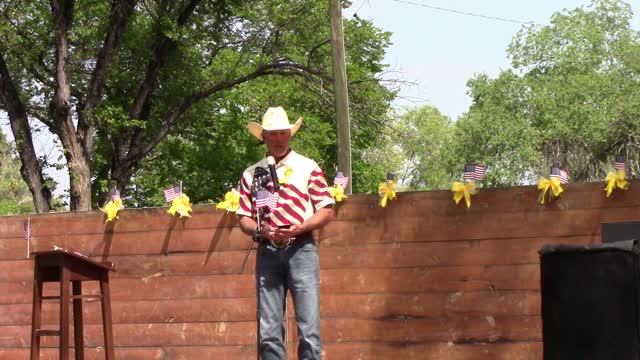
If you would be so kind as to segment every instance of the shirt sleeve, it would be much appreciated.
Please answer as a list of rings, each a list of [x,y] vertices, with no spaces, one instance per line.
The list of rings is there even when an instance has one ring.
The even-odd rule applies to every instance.
[[[240,191],[239,206],[236,212],[237,215],[249,216],[250,218],[253,214],[252,197],[250,188],[251,174],[247,171],[245,171],[240,181]]]
[[[323,172],[317,164],[315,168],[311,173],[311,176],[309,177],[308,190],[312,204],[316,210],[327,206],[335,204],[335,202],[328,189],[328,185]]]

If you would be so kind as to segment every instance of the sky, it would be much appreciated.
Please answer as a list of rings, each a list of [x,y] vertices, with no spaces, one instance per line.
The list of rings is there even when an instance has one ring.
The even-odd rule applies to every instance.
[[[416,84],[402,87],[394,105],[399,108],[432,105],[454,120],[468,109],[471,100],[467,95],[466,82],[476,74],[485,73],[492,77],[511,67],[505,52],[509,43],[525,23],[532,22],[539,25],[547,25],[552,15],[564,9],[573,9],[591,4],[587,0],[373,0],[351,0],[351,6],[343,11],[343,17],[349,18],[355,15],[370,20],[379,28],[392,33],[391,40],[393,44],[388,48],[385,61],[389,66],[389,76]],[[60,154],[59,147],[43,132],[33,135],[39,155],[45,154],[54,160]],[[60,184],[55,194],[59,194],[68,189],[68,176],[65,169],[58,171],[50,170],[50,175]],[[640,30],[640,0],[629,0],[635,15],[632,24],[633,29]],[[12,137],[5,114],[0,114],[0,128],[11,141]]]
[[[532,22],[539,25],[548,25],[552,15],[564,9],[571,10],[581,6],[588,7],[591,1],[583,0],[371,0],[352,0],[351,7],[343,11],[343,17],[350,18],[355,12],[360,18],[371,20],[376,27],[392,33],[391,40],[393,44],[387,51],[385,62],[390,65],[391,75],[416,84],[402,87],[395,105],[399,107],[417,107],[423,105],[432,105],[454,120],[468,109],[471,100],[467,95],[466,81],[478,73],[485,73],[494,78],[499,72],[511,68],[506,50],[510,42],[525,23]],[[640,29],[640,0],[628,0],[634,13],[632,29]]]

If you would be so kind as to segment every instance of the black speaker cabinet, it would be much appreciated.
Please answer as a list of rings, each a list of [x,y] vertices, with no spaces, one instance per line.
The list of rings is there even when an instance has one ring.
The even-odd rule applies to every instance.
[[[640,249],[634,241],[579,246],[571,245],[546,245],[540,250],[543,339],[544,360],[636,360],[640,359],[640,331],[639,298]]]
[[[604,223],[602,225],[602,242],[605,243],[630,240],[640,240],[640,221],[628,221],[624,222]]]

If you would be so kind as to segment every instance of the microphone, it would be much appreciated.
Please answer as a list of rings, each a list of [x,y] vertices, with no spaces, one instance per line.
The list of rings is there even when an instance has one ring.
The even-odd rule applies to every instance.
[[[268,156],[266,160],[267,160],[267,164],[269,169],[270,174],[274,184],[274,192],[280,191],[279,190],[279,183],[277,173],[275,167],[275,160],[273,156]]]

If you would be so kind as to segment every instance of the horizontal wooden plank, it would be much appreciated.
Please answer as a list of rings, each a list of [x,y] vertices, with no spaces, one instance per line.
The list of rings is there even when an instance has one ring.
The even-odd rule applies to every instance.
[[[319,247],[357,247],[367,244],[411,243],[449,241],[502,240],[515,240],[514,246],[519,246],[533,240],[537,245],[550,242],[591,243],[600,241],[600,219],[604,217],[600,212],[581,213],[570,212],[553,218],[550,214],[535,214],[524,218],[522,214],[488,215],[466,220],[442,218],[438,219],[408,218],[398,224],[389,224],[385,220],[371,221],[335,221],[317,233]],[[71,235],[60,237],[33,237],[29,246],[31,252],[52,250],[56,246],[80,252],[90,256],[106,259],[112,256],[129,255],[164,255],[188,252],[206,252],[209,257],[212,253],[247,249],[251,239],[237,227],[198,229],[175,231],[152,231],[148,232]],[[0,253],[0,259],[26,259],[26,242],[21,239],[0,241],[5,251]],[[640,217],[639,209],[617,209],[612,213],[607,213],[607,218],[619,221],[634,219],[636,215]],[[588,220],[592,221],[575,221],[573,217]],[[499,226],[505,222],[511,225]],[[555,226],[548,226],[552,221]],[[433,221],[438,223],[432,226]]]
[[[31,281],[33,278],[33,263],[34,263],[32,259],[23,259],[21,260],[0,260],[0,282],[28,281]]]
[[[323,360],[348,360],[352,359],[381,360],[397,359],[416,360],[433,359],[448,360],[542,360],[542,342],[532,342],[494,343],[461,343],[447,342],[422,344],[408,343],[403,344],[393,343],[370,342],[366,343],[360,342],[339,344],[335,343],[327,344],[323,347]]]
[[[371,360],[386,360],[394,358],[406,360],[440,359],[453,360],[538,360],[542,358],[542,342],[532,342],[459,344],[448,342],[420,344],[406,344],[371,342],[361,342],[359,343],[331,343],[323,345],[323,360],[350,360],[354,359]],[[165,360],[252,360],[256,358],[255,346],[190,346],[178,347],[165,346],[161,347],[134,347],[130,348],[116,347],[115,355],[117,359],[138,360],[160,359]],[[29,360],[29,350],[25,348],[0,349],[0,358],[4,359],[21,360]],[[104,360],[104,351],[100,348],[85,348],[85,360]],[[41,360],[58,360],[58,353],[56,349],[46,348],[41,351]],[[73,359],[73,350],[69,356]]]
[[[131,347],[127,348],[119,347],[115,347],[115,358],[126,360],[147,360],[151,359],[168,360],[255,360],[256,356],[255,345],[249,346],[242,345],[238,346],[208,346],[168,347],[164,346],[160,347]],[[29,349],[21,348],[0,348],[0,359],[22,360],[26,360],[30,359]],[[105,360],[104,348],[100,347],[94,348],[84,348],[84,360]],[[43,348],[40,352],[40,360],[59,360],[59,354],[57,349],[51,348]],[[75,352],[71,348],[69,358],[75,360]]]
[[[541,340],[541,322],[538,317],[524,316],[500,318],[488,317],[469,317],[462,319],[413,319],[391,320],[335,319],[323,319],[321,323],[324,343],[361,342],[413,342],[411,343],[448,341],[455,342],[482,342],[537,341]],[[241,322],[191,323],[114,324],[114,343],[123,347],[140,346],[249,345],[255,343],[256,326],[255,321]],[[0,326],[0,348],[24,346],[30,342],[30,326]],[[101,325],[86,325],[84,329],[85,346],[90,347],[103,346]],[[46,337],[41,340],[44,347],[52,347],[57,345],[57,338]]]
[[[504,266],[466,266],[432,267],[404,269],[377,269],[365,270],[351,269],[322,271],[321,284],[321,289],[327,291],[335,293],[371,293],[388,292],[392,293],[437,292],[486,290],[539,290],[539,265],[506,265]]]
[[[628,191],[615,191],[610,198],[606,198],[604,191],[604,183],[574,183],[564,186],[565,190],[561,197],[541,205],[538,201],[539,191],[536,186],[526,186],[502,188],[480,188],[478,193],[472,197],[472,204],[469,209],[463,203],[455,204],[452,198],[452,192],[448,190],[421,192],[397,192],[397,199],[389,202],[387,207],[382,208],[378,205],[379,197],[375,195],[355,195],[351,196],[337,207],[337,218],[344,220],[360,220],[367,217],[378,218],[386,217],[397,218],[421,216],[451,216],[468,215],[487,212],[550,212],[563,211],[569,209],[577,210],[582,209],[605,209],[621,207],[635,207],[640,206],[640,180],[633,180]]]
[[[321,294],[321,314],[323,318],[397,319],[434,318],[450,318],[472,316],[540,315],[540,294],[534,291],[476,291],[470,292],[401,294]],[[130,301],[112,301],[113,322],[118,324],[141,323],[156,323],[177,322],[182,323],[228,321],[250,321],[255,319],[255,297],[245,298]],[[0,325],[31,325],[32,304],[0,305]],[[85,324],[101,324],[101,305],[96,300],[83,302],[83,320]],[[43,304],[42,323],[48,325],[56,325],[59,320],[59,303],[50,301]]]
[[[544,206],[537,203],[538,190],[533,186],[493,189],[481,189],[479,193],[473,197],[471,208],[454,204],[449,191],[398,193],[398,200],[392,201],[388,207],[382,208],[377,205],[378,199],[376,195],[352,195],[337,208],[337,220],[376,220],[382,218],[394,222],[404,218],[441,216],[450,217],[467,217],[485,213],[560,213],[570,210],[584,210],[630,208],[637,208],[640,203],[640,181],[634,180],[629,191],[618,191],[610,198],[605,198],[602,183],[570,184],[565,193],[557,200]],[[125,209],[120,212],[120,219],[110,223],[104,223],[104,214],[98,211],[88,212],[43,214],[30,216],[32,234],[39,237],[84,234],[95,234],[131,232],[162,231],[169,229],[175,231],[237,226],[236,215],[218,210],[211,204],[194,206],[193,218],[181,219],[166,214],[166,208]],[[26,216],[0,218],[0,238],[19,238],[24,234],[23,223]]]
[[[192,229],[176,231],[124,232],[98,234],[88,234],[40,237],[34,235],[31,242],[31,252],[52,250],[56,246],[80,252],[89,256],[106,257],[113,255],[129,255],[164,254],[186,252],[218,251],[246,249],[250,243],[251,238],[242,232],[239,227]]]
[[[319,245],[318,250],[322,269],[368,268],[402,268],[431,266],[539,264],[538,251],[546,244],[552,243],[573,244],[586,244],[596,242],[596,238],[588,236],[557,238],[537,238],[431,242],[417,243],[393,243],[371,244],[365,242],[344,247]],[[247,249],[223,251],[216,248],[216,250],[190,253],[171,253],[167,255],[111,255],[107,257],[94,257],[95,260],[107,260],[113,262],[117,271],[111,277],[145,277],[160,273],[166,275],[199,275],[230,274],[239,273]],[[16,281],[31,280],[33,276],[33,260],[0,260],[0,281]],[[254,269],[256,251],[252,251],[245,267],[245,273],[252,273]]]
[[[89,234],[119,232],[143,232],[157,230],[173,230],[196,229],[237,226],[237,215],[214,209],[216,205],[193,205],[192,218],[179,218],[166,213],[168,208],[123,209],[118,214],[119,219],[111,222],[105,222],[106,218],[101,211],[39,214],[30,215],[32,236],[59,236],[75,234]],[[9,237],[19,237],[24,235],[24,221],[27,217],[23,216],[18,218],[0,218],[0,238]]]
[[[539,270],[537,250],[547,243],[599,243],[601,223],[640,219],[640,184],[636,180],[629,191],[618,191],[609,199],[604,197],[601,184],[570,184],[561,198],[543,207],[536,202],[538,191],[533,187],[482,190],[474,197],[471,209],[453,203],[450,192],[402,193],[386,208],[379,208],[376,195],[354,195],[337,207],[337,219],[318,233],[322,270],[322,312],[325,335],[325,358],[421,358],[474,359],[524,359],[541,357],[539,306]],[[166,208],[123,210],[120,220],[106,225],[100,212],[32,215],[31,250],[49,250],[54,244],[114,261],[119,271],[111,277],[113,306],[119,337],[129,342],[125,358],[152,358],[156,356],[183,358],[244,358],[253,345],[253,307],[254,301],[253,256],[243,275],[236,274],[249,239],[238,230],[236,216],[215,210],[211,205],[195,206],[193,219],[179,220],[166,214]],[[0,261],[0,282],[0,326],[0,342],[16,337],[2,332],[17,327],[29,328],[32,264],[26,257],[27,243],[22,237],[24,217],[0,217]],[[99,347],[101,339],[97,302],[86,302],[85,313],[89,337]],[[44,322],[55,324],[58,315],[54,304],[45,304]],[[146,349],[140,334],[154,334],[158,337]],[[458,343],[478,344],[474,352],[458,351]],[[86,284],[85,291],[97,293],[96,284]],[[53,294],[58,290],[48,283],[44,293]],[[216,332],[222,323],[226,337],[219,338]],[[13,348],[27,348],[28,338]],[[196,340],[196,348],[186,342],[187,338]],[[246,349],[230,353],[218,349]],[[497,348],[511,346],[501,354]],[[193,351],[171,353],[171,349]]]
[[[598,236],[601,232],[601,223],[627,221],[640,219],[640,207],[635,208],[615,208],[604,211],[600,209],[572,210],[553,212],[528,212],[461,214],[457,216],[431,216],[396,218],[387,217],[375,218],[359,221],[334,221],[318,232],[321,244],[341,245],[345,246],[352,242],[362,241],[380,243],[410,242],[478,240],[489,239],[548,238],[578,236]]]
[[[22,237],[17,238],[0,238],[0,260],[7,260],[28,259],[28,242]],[[0,222],[2,221],[0,217]]]
[[[32,216],[19,215],[17,216],[0,216],[0,239],[11,238],[24,238],[24,224],[27,219]],[[36,215],[34,213],[33,217],[41,217],[48,216],[48,214]]]
[[[534,264],[526,265],[474,266],[453,266],[386,269],[337,269],[321,270],[321,291],[338,294],[363,293],[407,293],[494,290],[539,290],[539,265]],[[252,274],[232,275],[186,276],[167,276],[160,273],[141,278],[114,278],[110,280],[112,300],[150,300],[252,297],[255,293],[255,278]],[[18,281],[16,282],[0,282],[0,304],[30,303],[32,295],[32,281]],[[88,282],[83,285],[83,294],[98,294],[96,282]],[[51,284],[45,284],[44,295],[58,295],[58,290]]]

